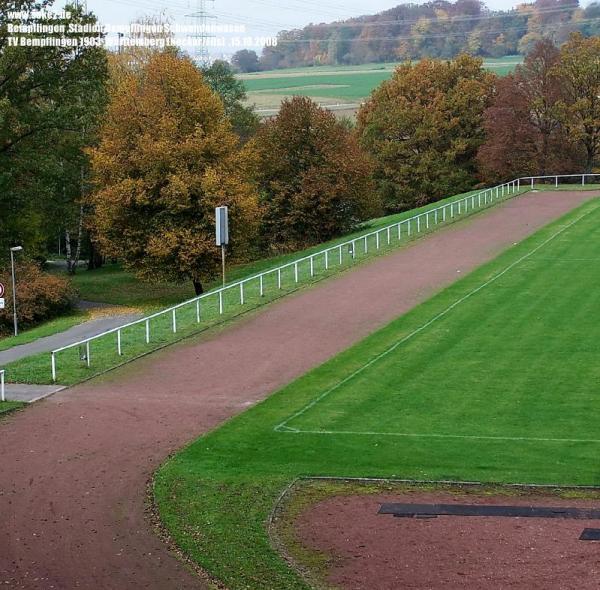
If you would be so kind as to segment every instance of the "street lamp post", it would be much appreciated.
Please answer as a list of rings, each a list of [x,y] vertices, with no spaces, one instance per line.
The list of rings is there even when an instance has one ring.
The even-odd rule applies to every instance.
[[[18,334],[18,322],[17,317],[16,294],[15,266],[14,261],[14,253],[18,252],[23,250],[22,246],[18,246],[10,248],[11,263],[12,283],[13,309],[14,333],[16,337]]]

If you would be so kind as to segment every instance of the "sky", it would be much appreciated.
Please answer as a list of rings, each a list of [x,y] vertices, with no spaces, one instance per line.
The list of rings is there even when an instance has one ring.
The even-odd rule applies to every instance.
[[[248,39],[244,39],[244,46],[259,48],[264,46],[263,38],[274,37],[279,30],[300,28],[310,23],[331,22],[365,14],[373,14],[400,4],[401,0],[284,0],[204,0],[207,11],[215,17],[208,21],[217,25],[236,24],[245,26],[244,36],[252,37],[252,44]],[[162,11],[166,12],[175,23],[190,24],[195,21],[185,16],[195,12],[200,5],[201,0],[87,0],[87,5],[99,18],[105,24],[126,24],[139,17],[158,14]],[[487,7],[494,9],[509,9],[525,0],[487,0]],[[236,48],[225,50],[210,50],[213,57],[235,52]],[[56,6],[65,2],[56,2]]]

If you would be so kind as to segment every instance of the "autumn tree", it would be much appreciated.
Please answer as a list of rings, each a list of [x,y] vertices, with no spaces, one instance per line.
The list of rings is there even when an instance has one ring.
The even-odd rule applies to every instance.
[[[483,179],[489,181],[498,181],[522,175],[542,175],[552,173],[569,173],[581,168],[579,151],[570,137],[565,124],[566,108],[564,104],[566,97],[564,83],[559,70],[560,52],[551,41],[545,40],[538,43],[526,58],[523,65],[517,67],[515,73],[498,80],[496,93],[492,103],[483,116],[486,133],[486,140],[479,150],[478,159]]]
[[[583,148],[586,154],[585,163],[585,170],[590,173],[600,153],[600,37],[585,38],[580,34],[573,34],[565,44],[561,47],[559,73],[562,79],[566,95],[567,123],[571,137],[577,141]]]
[[[266,246],[273,250],[291,250],[325,241],[349,231],[378,210],[370,179],[370,164],[360,150],[355,138],[345,125],[339,123],[331,112],[321,108],[308,98],[299,96],[283,102],[278,115],[262,125],[256,136],[247,147],[253,157],[254,165],[252,175],[259,191],[263,210],[262,237]]]
[[[403,210],[427,203],[449,194],[455,194],[471,187],[476,168],[476,153],[484,138],[483,113],[491,98],[495,76],[483,70],[481,59],[463,55],[452,61],[424,60],[416,64],[408,63],[398,67],[390,80],[383,82],[359,110],[357,129],[362,146],[370,153],[375,161],[375,179],[385,207],[390,212]]]
[[[118,258],[140,278],[148,280],[192,280],[197,294],[203,292],[203,282],[215,275],[219,265],[219,252],[214,242],[214,206],[229,205],[232,237],[231,254],[239,259],[244,256],[255,225],[257,202],[251,188],[240,175],[240,158],[237,138],[225,114],[221,100],[212,92],[191,60],[170,52],[155,53],[140,70],[123,76],[120,83],[112,88],[109,107],[100,134],[100,146],[92,151],[92,163],[97,188],[90,199],[94,208],[94,232],[105,254]]]

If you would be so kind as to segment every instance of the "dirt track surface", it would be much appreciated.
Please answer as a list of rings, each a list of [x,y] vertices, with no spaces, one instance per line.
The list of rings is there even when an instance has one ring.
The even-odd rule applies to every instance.
[[[153,471],[170,453],[380,327],[460,276],[495,256],[498,252],[598,193],[532,193],[436,233],[409,246],[306,291],[302,291],[241,320],[216,335],[166,349],[105,377],[60,393],[0,422],[0,584],[12,588],[120,590],[130,589],[179,590],[205,587],[158,541],[145,514],[145,486]]]
[[[377,514],[381,503],[388,502],[505,505],[597,508],[597,501],[564,499],[553,497],[513,497],[509,496],[457,497],[447,493],[411,493],[400,495],[359,496],[334,498],[321,502],[304,513],[297,522],[299,538],[310,548],[325,552],[334,559],[328,579],[332,585],[350,590],[443,589],[448,590],[493,588],[520,590],[597,590],[600,573],[600,552],[597,542],[577,540],[584,528],[600,528],[600,521],[535,518],[442,516],[433,519],[401,518]]]

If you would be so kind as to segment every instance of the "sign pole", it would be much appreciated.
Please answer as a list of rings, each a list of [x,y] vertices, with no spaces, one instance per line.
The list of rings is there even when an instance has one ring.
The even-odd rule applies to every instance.
[[[227,205],[226,206],[216,207],[215,212],[215,217],[216,241],[216,245],[221,247],[222,271],[223,288],[225,286],[226,280],[226,248],[229,243],[228,209]]]
[[[225,286],[226,282],[226,247],[223,243],[221,246],[222,262],[222,281],[223,287]]]

